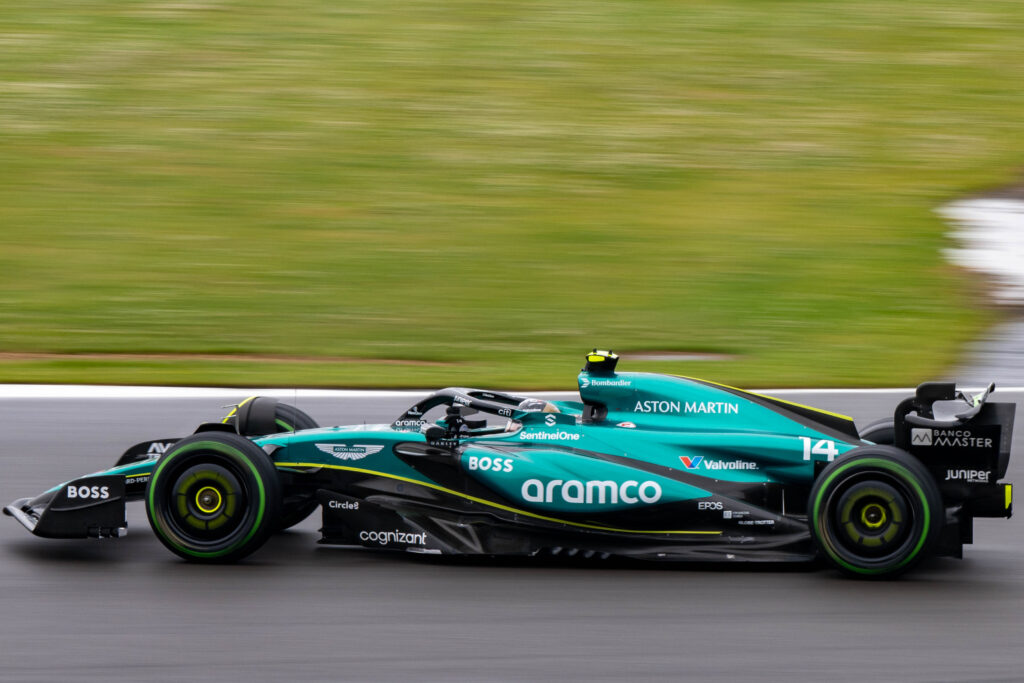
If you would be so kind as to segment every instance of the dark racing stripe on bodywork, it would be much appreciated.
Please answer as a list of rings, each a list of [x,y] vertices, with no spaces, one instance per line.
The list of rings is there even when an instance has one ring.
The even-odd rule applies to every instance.
[[[843,441],[859,443],[861,441],[854,422],[850,417],[773,397],[697,378],[679,376],[682,378],[746,399],[791,419],[803,425]]]

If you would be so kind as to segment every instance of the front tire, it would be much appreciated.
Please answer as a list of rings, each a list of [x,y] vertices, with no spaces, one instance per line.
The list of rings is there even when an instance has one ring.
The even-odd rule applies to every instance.
[[[307,413],[292,405],[281,403],[274,398],[253,396],[248,398],[233,409],[223,422],[232,425],[242,436],[257,437],[273,433],[301,431],[320,427],[315,419]],[[313,493],[286,491],[277,527],[277,531],[284,531],[304,521],[320,506]]]
[[[281,491],[276,471],[268,455],[248,439],[234,434],[219,432],[208,432],[191,436],[176,443],[157,461],[147,487],[146,508],[150,523],[156,535],[166,547],[184,559],[195,562],[216,563],[234,562],[256,551],[277,527],[280,515]]]
[[[869,446],[856,449],[825,467],[812,487],[808,515],[812,536],[821,553],[835,566],[848,575],[867,578],[888,578],[907,571],[933,550],[943,523],[943,507],[936,483],[923,465],[907,453],[888,446]]]

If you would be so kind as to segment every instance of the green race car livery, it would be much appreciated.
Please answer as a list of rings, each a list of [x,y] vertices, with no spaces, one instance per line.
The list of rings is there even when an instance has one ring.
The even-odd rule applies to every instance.
[[[266,397],[246,399],[221,421],[203,424],[189,437],[148,441],[130,448],[113,468],[62,484],[34,498],[17,500],[4,510],[37,535],[58,538],[118,536],[125,527],[125,501],[142,499],[156,536],[172,551],[191,561],[229,562],[253,553],[274,531],[293,526],[321,507],[323,543],[455,555],[620,557],[675,561],[809,561],[821,556],[851,576],[880,577],[901,573],[928,555],[961,555],[977,517],[1010,517],[1012,489],[1005,481],[1015,405],[988,401],[989,391],[969,398],[950,384],[926,383],[897,407],[894,416],[859,432],[849,417],[690,377],[618,372],[616,354],[594,350],[578,377],[579,401],[553,401],[484,390],[448,387],[423,398],[388,424],[320,427],[304,412]]]

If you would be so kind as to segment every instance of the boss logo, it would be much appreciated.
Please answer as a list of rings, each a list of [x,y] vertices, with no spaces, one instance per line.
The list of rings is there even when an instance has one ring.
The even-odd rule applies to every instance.
[[[499,472],[513,472],[513,460],[504,458],[498,458],[469,456],[467,464],[469,470],[481,470]]]
[[[67,487],[66,494],[68,499],[87,499],[97,500],[108,499],[110,495],[108,486],[77,486],[73,485]]]

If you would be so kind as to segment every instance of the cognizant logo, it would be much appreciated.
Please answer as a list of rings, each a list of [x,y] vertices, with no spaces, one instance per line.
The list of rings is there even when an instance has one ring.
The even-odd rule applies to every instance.
[[[577,480],[552,480],[545,483],[538,479],[529,479],[522,484],[521,495],[525,501],[537,503],[552,503],[557,501],[572,504],[616,504],[620,502],[627,504],[636,504],[640,502],[651,504],[657,502],[662,497],[662,490],[658,482],[628,480],[620,483],[610,480],[593,480],[584,482]]]
[[[359,540],[377,543],[381,545],[388,545],[392,543],[407,545],[426,545],[426,533],[413,533],[396,530],[390,531],[364,530],[359,533]]]

